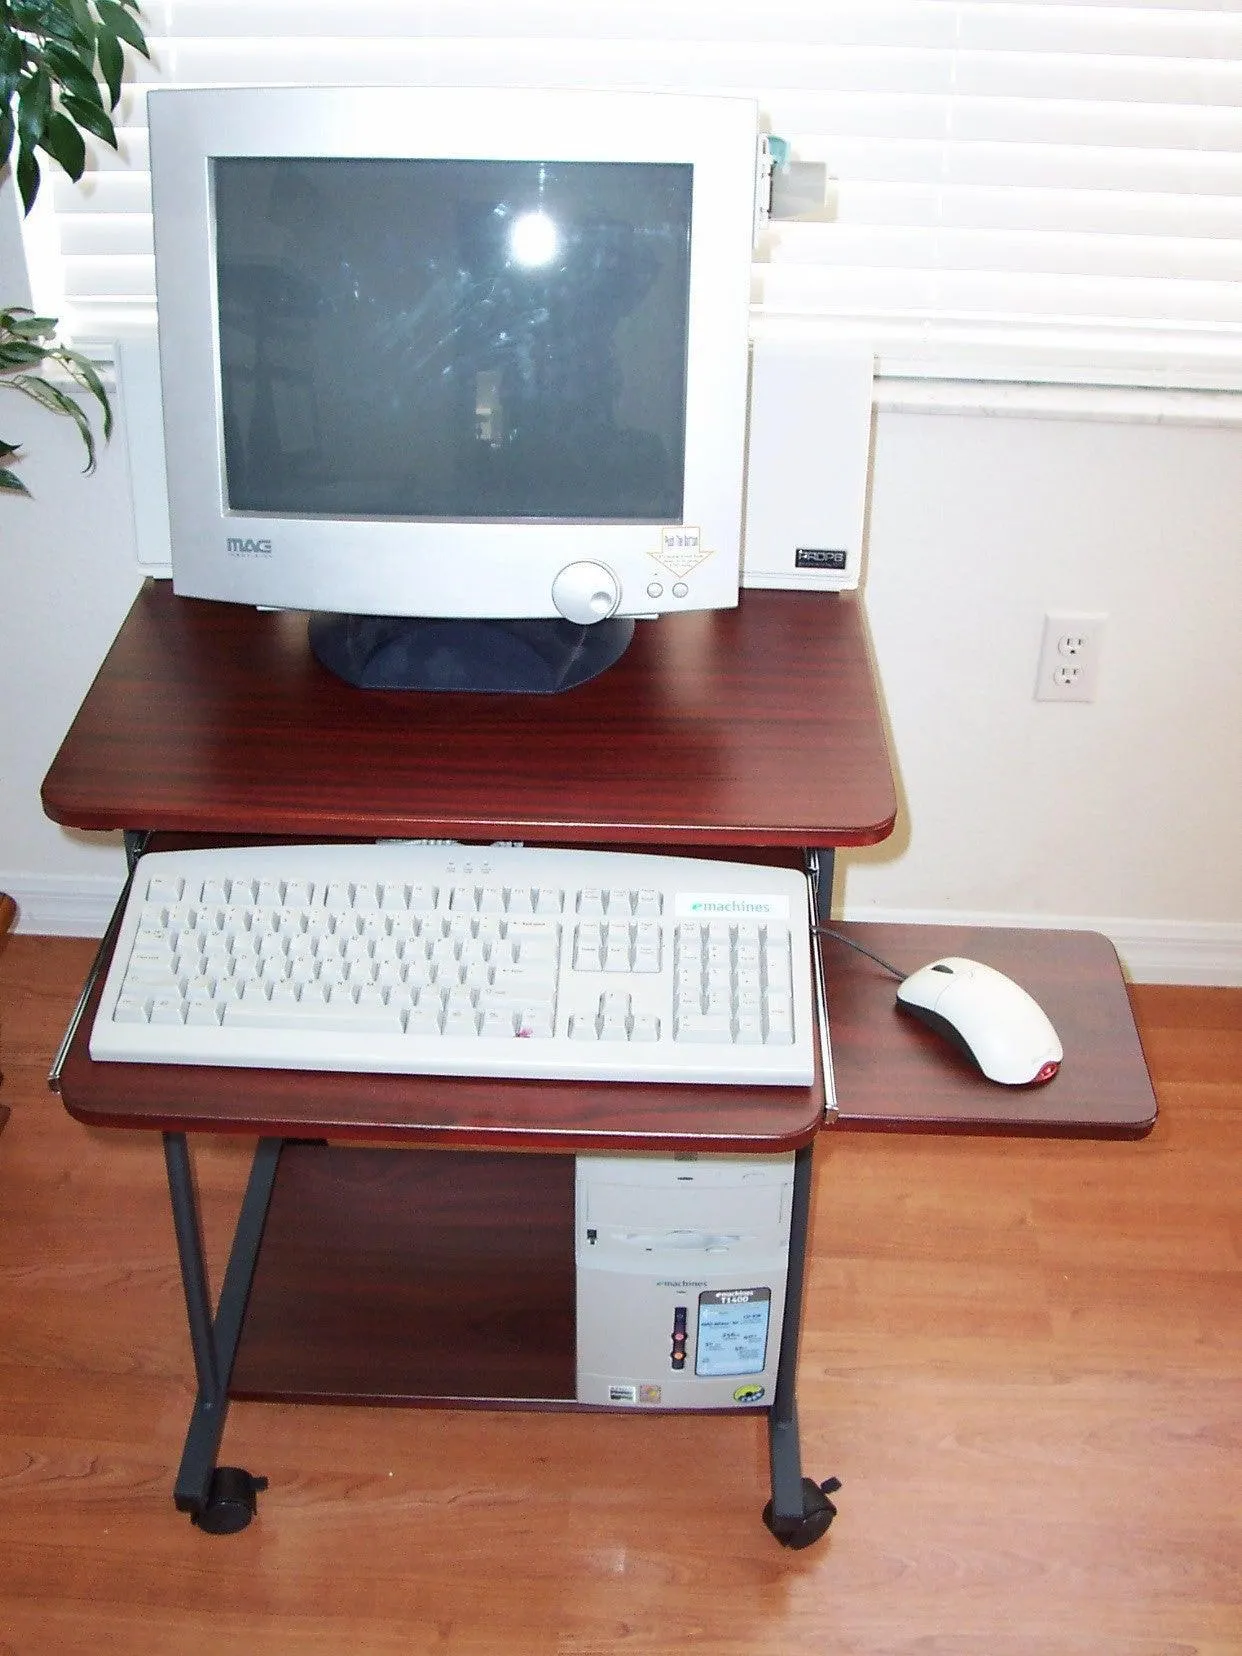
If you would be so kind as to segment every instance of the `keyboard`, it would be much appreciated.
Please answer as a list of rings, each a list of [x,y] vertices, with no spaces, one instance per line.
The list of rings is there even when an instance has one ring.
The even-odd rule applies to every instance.
[[[800,871],[699,859],[616,852],[398,841],[155,852],[141,857],[134,872],[90,1042],[91,1058],[104,1061],[453,1076],[807,1086],[813,1083],[815,1026],[808,883]]]

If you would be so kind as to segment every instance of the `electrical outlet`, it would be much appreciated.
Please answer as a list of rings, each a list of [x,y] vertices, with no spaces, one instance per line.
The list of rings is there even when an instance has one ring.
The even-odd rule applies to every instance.
[[[1103,614],[1047,614],[1045,618],[1035,693],[1036,700],[1091,702],[1096,699],[1106,618]]]

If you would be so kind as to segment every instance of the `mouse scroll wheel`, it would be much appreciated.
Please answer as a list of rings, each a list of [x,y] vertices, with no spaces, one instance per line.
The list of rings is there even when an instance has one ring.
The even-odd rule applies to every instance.
[[[949,975],[953,975],[953,968],[946,964],[942,963],[937,963],[932,968],[933,971]]]

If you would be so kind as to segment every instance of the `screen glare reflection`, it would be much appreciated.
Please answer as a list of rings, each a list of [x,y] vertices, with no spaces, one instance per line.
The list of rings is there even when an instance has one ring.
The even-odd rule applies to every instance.
[[[513,262],[526,268],[536,268],[548,265],[556,255],[559,245],[559,234],[555,222],[542,210],[524,212],[515,220],[510,230],[509,247]]]

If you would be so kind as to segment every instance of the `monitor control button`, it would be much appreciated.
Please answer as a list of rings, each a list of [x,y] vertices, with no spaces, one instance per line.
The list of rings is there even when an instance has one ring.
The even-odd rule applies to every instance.
[[[589,624],[606,619],[616,611],[621,599],[620,585],[614,573],[604,565],[591,561],[582,560],[564,566],[554,579],[551,596],[558,613],[567,620],[580,624]]]
[[[673,586],[672,590],[673,596],[680,599],[686,597],[689,591],[688,585],[684,582],[676,582]]]
[[[657,581],[651,581],[646,588],[647,595],[654,599],[658,598],[663,595],[663,586]]]

